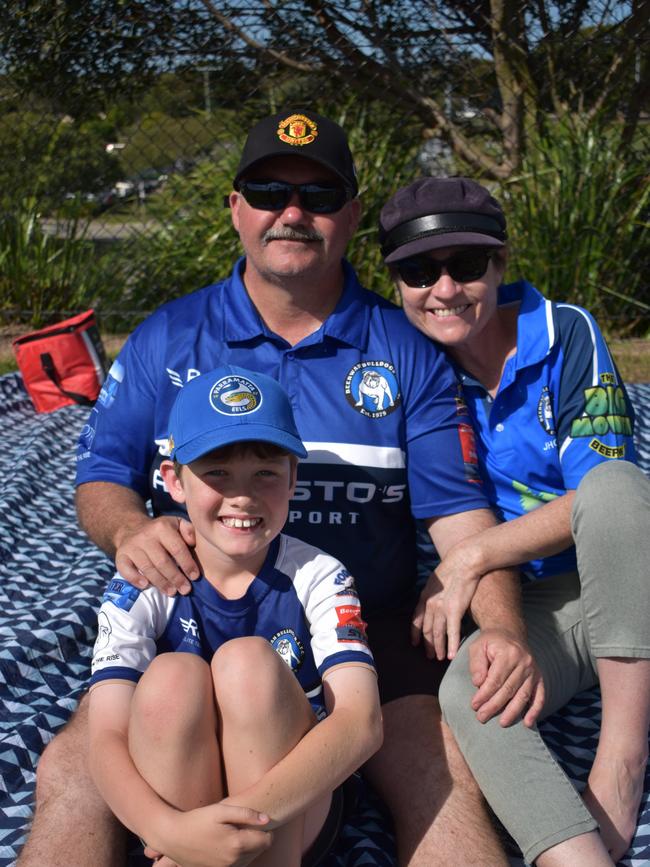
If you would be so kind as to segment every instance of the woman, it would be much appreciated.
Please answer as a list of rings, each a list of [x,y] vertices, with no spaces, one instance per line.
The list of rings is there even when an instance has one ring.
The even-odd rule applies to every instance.
[[[541,865],[610,865],[624,855],[634,834],[647,761],[650,714],[650,590],[648,586],[650,482],[633,463],[632,412],[617,370],[593,318],[573,305],[550,303],[526,280],[502,286],[507,257],[506,221],[499,203],[480,185],[465,178],[425,179],[399,190],[383,208],[380,219],[381,249],[401,294],[405,312],[414,325],[444,347],[459,375],[459,424],[467,463],[478,458],[484,489],[504,522],[451,550],[429,580],[414,615],[414,641],[423,640],[433,654],[455,658],[442,686],[441,701],[446,717],[485,796],[530,863]],[[458,649],[460,620],[482,575],[493,569],[520,564],[523,575],[522,601],[530,647],[544,679],[543,716],[555,711],[578,692],[600,681],[603,710],[599,744],[582,801],[546,748],[533,723],[539,709],[531,707],[514,726],[501,725],[491,708],[481,707],[476,690],[486,675],[472,651],[472,637]],[[477,433],[476,454],[468,443],[470,419]],[[494,648],[506,646],[500,636]]]

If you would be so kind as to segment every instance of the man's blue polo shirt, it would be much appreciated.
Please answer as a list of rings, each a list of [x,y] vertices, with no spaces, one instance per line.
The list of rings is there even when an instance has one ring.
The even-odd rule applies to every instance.
[[[354,574],[365,611],[396,605],[412,597],[416,572],[415,520],[487,507],[469,440],[467,418],[459,408],[454,374],[441,352],[409,324],[400,309],[360,286],[351,267],[344,262],[345,283],[338,305],[322,327],[293,347],[266,328],[249,298],[240,275],[244,260],[239,260],[230,278],[164,305],[136,329],[116,361],[79,440],[77,483],[104,481],[128,486],[152,501],[155,514],[179,512],[164,488],[158,467],[167,452],[168,416],[176,394],[189,379],[226,362],[277,377],[290,396],[298,428],[310,456],[299,464],[298,483],[285,531],[335,556]]]
[[[457,371],[478,438],[478,453],[487,496],[504,521],[517,517],[575,488],[588,470],[600,462],[613,459],[636,460],[632,435],[633,411],[617,369],[595,321],[587,311],[573,305],[550,302],[525,280],[499,288],[499,305],[519,305],[516,354],[507,360],[497,394],[493,400],[484,387],[461,369]],[[560,554],[523,566],[538,578],[576,569],[575,549],[571,548]]]

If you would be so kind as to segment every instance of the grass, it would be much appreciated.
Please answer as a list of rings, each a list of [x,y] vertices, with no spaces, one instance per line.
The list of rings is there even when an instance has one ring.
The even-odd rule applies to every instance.
[[[626,382],[635,383],[650,383],[650,339],[609,340],[609,345],[622,377]],[[11,339],[20,333],[15,326],[0,327],[0,375],[13,371],[17,369],[11,346]],[[121,334],[103,334],[102,339],[109,359],[114,359],[121,347],[127,335]],[[23,327],[22,332],[29,330]]]
[[[650,383],[650,339],[611,340],[609,344],[612,354],[625,382]]]

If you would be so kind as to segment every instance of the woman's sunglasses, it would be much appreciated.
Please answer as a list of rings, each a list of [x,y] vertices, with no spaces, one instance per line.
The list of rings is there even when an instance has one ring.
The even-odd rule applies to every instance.
[[[274,180],[246,180],[240,182],[240,191],[249,205],[256,209],[268,211],[277,211],[285,209],[290,201],[295,191],[298,196],[301,208],[309,212],[317,214],[331,214],[340,210],[351,197],[351,193],[345,188],[336,184],[318,183],[292,184],[287,182]]]
[[[479,279],[486,273],[492,252],[482,249],[477,250],[463,250],[443,260],[436,260],[424,255],[415,256],[395,262],[395,266],[401,280],[408,286],[414,288],[424,288],[434,285],[440,278],[444,268],[453,281],[465,283]]]

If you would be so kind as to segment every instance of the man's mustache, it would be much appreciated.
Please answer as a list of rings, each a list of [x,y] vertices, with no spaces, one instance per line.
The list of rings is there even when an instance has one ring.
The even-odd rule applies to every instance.
[[[272,241],[277,240],[287,240],[317,242],[323,242],[323,237],[320,232],[311,229],[296,227],[286,227],[282,228],[273,228],[266,231],[261,239],[264,246]]]

